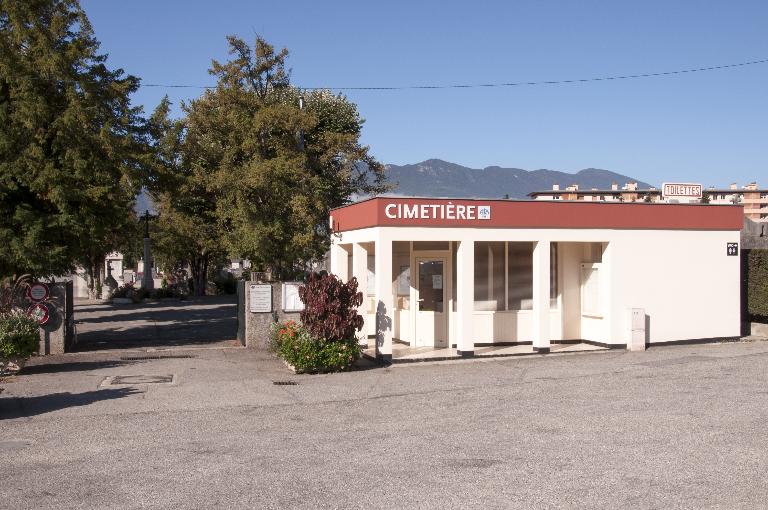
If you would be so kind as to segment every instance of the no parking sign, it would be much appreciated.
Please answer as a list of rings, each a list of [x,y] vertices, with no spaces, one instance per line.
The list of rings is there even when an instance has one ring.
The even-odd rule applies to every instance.
[[[46,303],[35,303],[27,310],[27,314],[33,319],[37,321],[40,326],[45,325],[49,321],[50,317],[50,309]]]

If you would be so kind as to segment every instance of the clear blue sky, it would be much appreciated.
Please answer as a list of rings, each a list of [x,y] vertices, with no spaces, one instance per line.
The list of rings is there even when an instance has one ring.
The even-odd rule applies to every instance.
[[[683,0],[661,1],[524,0],[488,2],[388,1],[378,2],[198,0],[129,1],[81,0],[112,67],[120,67],[150,83],[213,85],[207,70],[212,58],[226,59],[225,35],[236,34],[250,41],[257,32],[276,46],[289,48],[293,83],[299,86],[384,86],[552,80],[666,71],[768,59],[768,3],[764,0],[726,1]],[[477,168],[490,165],[575,171],[589,167],[610,169],[654,184],[677,180],[719,186],[756,180],[768,188],[768,64],[668,77],[568,85],[456,90],[358,91],[346,93],[366,118],[363,140],[382,163],[413,163],[434,157]],[[200,90],[143,88],[133,98],[150,112],[166,92],[175,103],[200,94]]]

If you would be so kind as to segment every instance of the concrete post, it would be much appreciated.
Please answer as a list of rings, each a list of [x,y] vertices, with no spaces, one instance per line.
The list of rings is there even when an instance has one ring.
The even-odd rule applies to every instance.
[[[545,353],[550,352],[550,241],[539,241],[534,243],[533,259],[533,348],[535,352]]]
[[[392,360],[392,345],[394,322],[394,304],[392,284],[392,241],[379,233],[375,245],[375,284],[376,306],[376,355],[379,360]]]
[[[473,328],[474,296],[474,241],[462,241],[458,244],[456,262],[457,266],[456,271],[457,279],[455,283],[457,292],[456,342],[457,346],[457,353],[461,356],[470,357],[474,355],[474,337]]]

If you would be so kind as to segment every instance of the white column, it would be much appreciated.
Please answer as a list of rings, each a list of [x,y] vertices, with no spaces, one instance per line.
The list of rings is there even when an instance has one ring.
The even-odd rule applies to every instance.
[[[368,252],[363,245],[355,242],[352,246],[352,276],[357,279],[358,285],[358,291],[363,293],[363,302],[357,312],[366,319],[369,306],[369,298],[367,294],[367,260]],[[369,330],[367,323],[362,330],[362,334],[367,337]]]
[[[631,323],[623,320],[622,311],[626,317],[625,307],[626,305],[620,297],[617,287],[621,280],[615,277],[617,273],[616,266],[617,262],[616,251],[617,247],[615,243],[609,241],[603,250],[600,267],[599,280],[599,291],[601,312],[603,316],[603,336],[600,341],[606,343],[623,343],[628,344],[630,340]],[[640,306],[634,302],[630,304],[634,306]]]
[[[462,241],[458,244],[456,262],[457,266],[456,270],[457,280],[455,284],[457,288],[456,342],[457,346],[457,354],[468,357],[474,355],[473,313],[474,309],[474,241]]]
[[[335,243],[331,245],[330,256],[330,272],[338,277],[343,281],[346,282],[348,273],[347,269],[348,261],[348,252],[342,245]]]
[[[394,324],[394,305],[392,280],[392,241],[380,233],[377,237],[375,244],[375,284],[376,306],[376,357],[383,360],[392,360],[392,344]]]
[[[550,241],[539,241],[534,243],[533,259],[533,351],[544,353],[549,352],[550,346]]]

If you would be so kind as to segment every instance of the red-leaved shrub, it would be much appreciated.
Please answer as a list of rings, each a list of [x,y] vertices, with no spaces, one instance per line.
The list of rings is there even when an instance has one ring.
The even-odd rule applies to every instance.
[[[361,305],[363,300],[363,294],[357,291],[358,283],[355,277],[345,284],[336,275],[311,273],[305,284],[299,288],[299,295],[306,306],[300,316],[303,324],[309,331],[313,337],[330,342],[349,340],[355,337],[355,332],[361,330],[364,322],[363,317],[357,313],[357,307]]]

